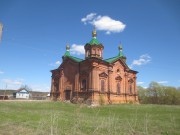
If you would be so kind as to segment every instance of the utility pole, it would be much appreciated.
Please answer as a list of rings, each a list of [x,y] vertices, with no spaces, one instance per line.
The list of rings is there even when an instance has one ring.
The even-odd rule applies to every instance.
[[[6,89],[5,87],[3,99],[4,101],[6,93],[7,87],[7,83],[6,85]]]

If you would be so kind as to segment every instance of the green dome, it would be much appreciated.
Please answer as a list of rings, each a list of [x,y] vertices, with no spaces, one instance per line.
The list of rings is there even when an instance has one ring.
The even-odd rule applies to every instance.
[[[94,37],[93,37],[91,41],[89,43],[90,45],[94,45],[95,44],[96,45],[100,44],[98,40]]]

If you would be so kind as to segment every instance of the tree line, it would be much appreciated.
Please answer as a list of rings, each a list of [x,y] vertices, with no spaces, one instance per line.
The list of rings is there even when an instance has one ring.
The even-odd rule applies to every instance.
[[[176,105],[180,105],[180,88],[177,88],[169,86],[165,86],[158,84],[160,83],[154,82],[152,82],[150,83],[148,88],[144,88],[140,86],[138,86],[138,94],[139,102],[143,104],[159,104]]]

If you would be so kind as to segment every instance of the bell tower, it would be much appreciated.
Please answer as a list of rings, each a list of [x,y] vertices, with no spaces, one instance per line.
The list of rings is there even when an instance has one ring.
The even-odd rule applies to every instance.
[[[96,29],[94,27],[94,30],[92,32],[92,37],[91,41],[84,46],[85,50],[85,59],[94,58],[103,59],[103,52],[104,46],[98,41],[96,37],[97,37]]]

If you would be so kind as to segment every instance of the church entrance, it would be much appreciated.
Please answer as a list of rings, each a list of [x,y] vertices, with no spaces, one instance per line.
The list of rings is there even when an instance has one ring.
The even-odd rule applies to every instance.
[[[65,90],[65,100],[70,100],[71,94],[71,90]]]

